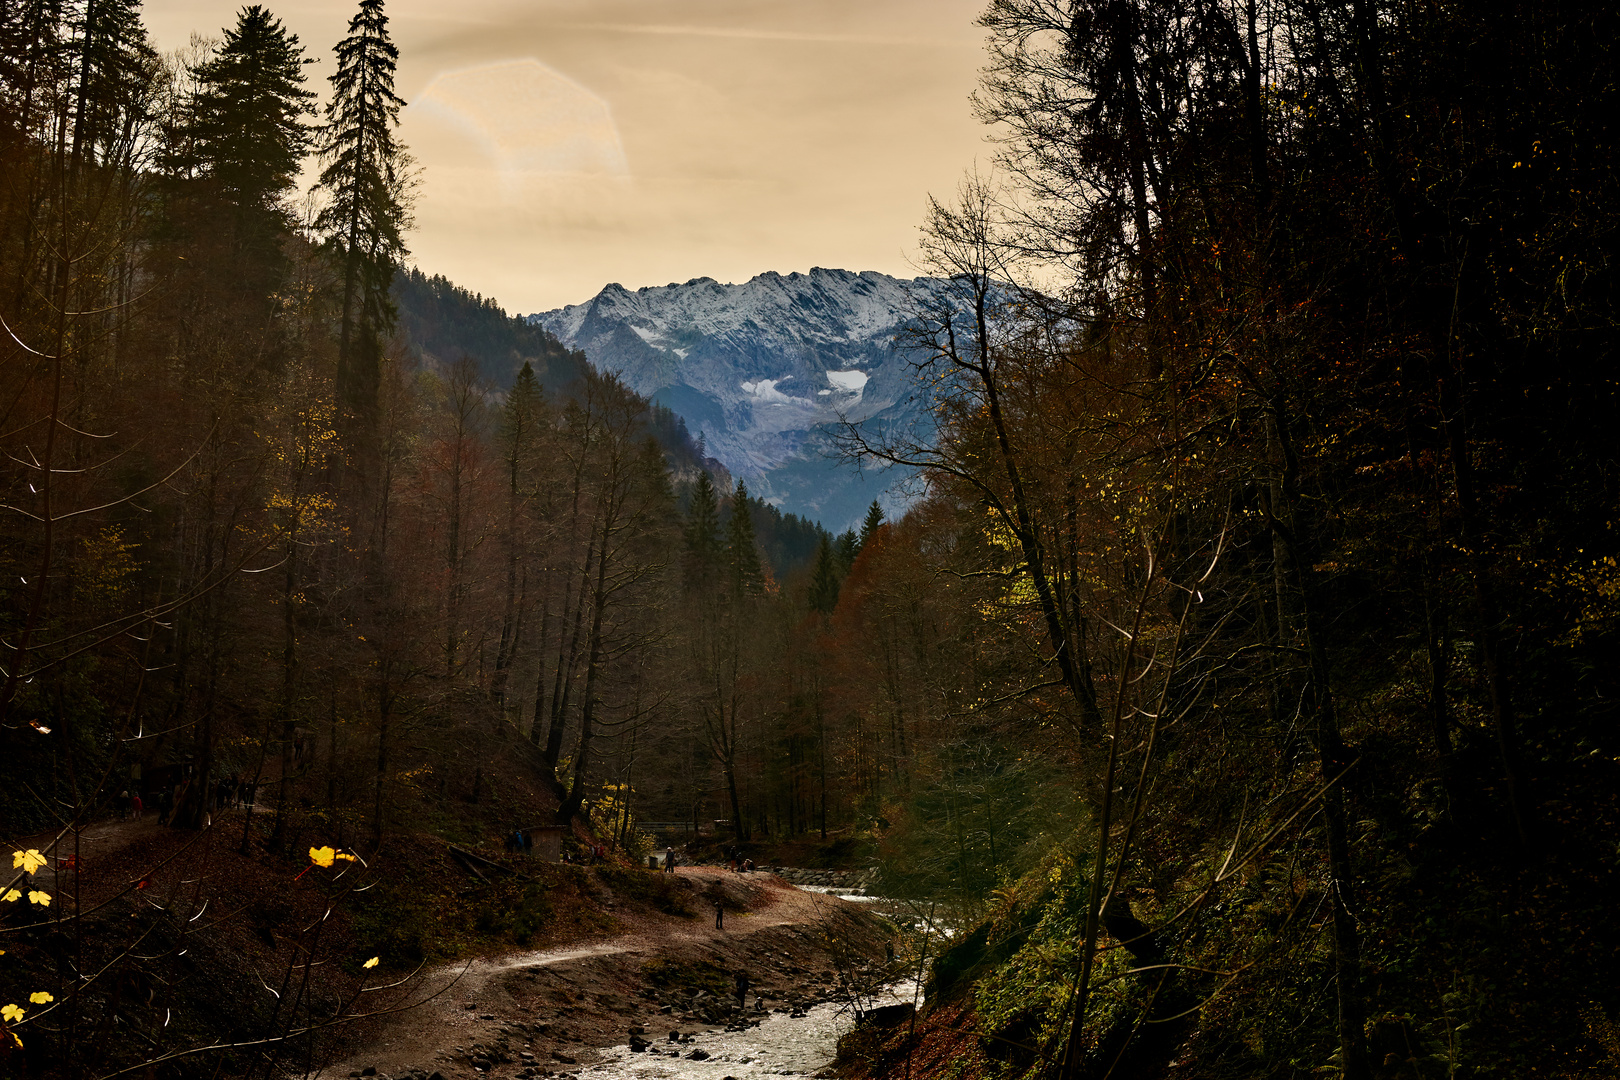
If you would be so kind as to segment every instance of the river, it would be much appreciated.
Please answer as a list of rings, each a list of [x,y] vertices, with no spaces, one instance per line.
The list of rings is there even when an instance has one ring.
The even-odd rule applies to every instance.
[[[773,1076],[812,1076],[824,1070],[835,1057],[838,1039],[852,1027],[853,1018],[844,1005],[824,1004],[812,1007],[802,1019],[774,1012],[746,1031],[717,1031],[697,1034],[690,1043],[674,1044],[667,1042],[668,1032],[648,1032],[654,1046],[638,1054],[625,1045],[602,1050],[603,1062],[567,1073],[585,1080],[721,1080],[729,1076],[737,1080]],[[875,1007],[913,1001],[916,983],[908,981],[889,988],[871,1004]],[[708,1054],[705,1060],[690,1059],[694,1050]]]

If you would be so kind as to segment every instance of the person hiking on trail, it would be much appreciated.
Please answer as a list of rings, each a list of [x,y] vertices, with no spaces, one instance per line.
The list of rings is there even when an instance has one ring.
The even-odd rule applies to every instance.
[[[672,846],[667,847],[664,859],[664,869],[665,873],[674,873],[675,863],[675,854]]]
[[[131,795],[131,809],[133,818],[138,820],[142,818],[144,813],[144,809],[143,802],[138,790]]]
[[[714,903],[715,909],[715,929],[723,929],[724,907],[723,900],[717,898]]]
[[[122,821],[127,819],[130,809],[130,796],[128,790],[121,790],[115,801],[118,820]]]
[[[746,972],[740,971],[735,976],[737,1006],[741,1011],[745,1005],[745,998],[750,985],[750,980]]]

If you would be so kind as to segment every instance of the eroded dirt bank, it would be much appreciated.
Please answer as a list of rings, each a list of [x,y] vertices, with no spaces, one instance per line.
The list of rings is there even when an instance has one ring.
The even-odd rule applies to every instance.
[[[764,1010],[792,1012],[839,996],[844,976],[875,972],[890,938],[883,923],[859,905],[796,889],[770,874],[741,875],[695,866],[678,870],[680,884],[691,889],[693,916],[666,915],[638,908],[616,910],[617,934],[536,951],[520,951],[436,968],[398,992],[424,1004],[368,1023],[351,1038],[341,1059],[321,1074],[327,1077],[362,1075],[427,1078],[437,1073],[448,1080],[486,1076],[532,1077],[573,1071],[598,1061],[597,1049],[644,1037],[653,1051],[691,1053],[692,1045],[669,1041],[669,1034],[696,1035],[759,1018]],[[744,1010],[736,1010],[736,976],[741,972],[750,981]],[[716,898],[726,907],[723,929],[713,926]],[[617,907],[611,895],[603,901],[610,911]]]

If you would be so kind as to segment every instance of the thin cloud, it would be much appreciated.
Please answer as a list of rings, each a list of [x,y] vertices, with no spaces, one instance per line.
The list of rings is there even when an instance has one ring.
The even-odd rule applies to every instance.
[[[748,28],[735,28],[661,24],[571,23],[558,27],[566,29],[649,35],[709,37],[715,38],[813,43],[942,48],[963,48],[963,42],[945,39],[913,37],[887,37],[853,34],[819,33]]]

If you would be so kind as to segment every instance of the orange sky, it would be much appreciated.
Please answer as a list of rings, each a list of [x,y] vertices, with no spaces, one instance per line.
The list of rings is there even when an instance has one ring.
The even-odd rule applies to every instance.
[[[819,266],[907,275],[927,194],[951,195],[962,173],[991,155],[967,102],[982,61],[982,33],[972,24],[983,0],[533,0],[529,2],[388,0],[392,32],[402,52],[397,87],[409,103],[400,132],[423,170],[416,227],[409,237],[413,261],[522,314],[586,300],[611,280],[633,288],[711,276],[725,282]],[[235,19],[238,0],[149,0],[145,14],[157,48],[175,49],[195,30],[216,35]],[[321,91],[353,4],[268,4],[316,57],[310,83]]]

